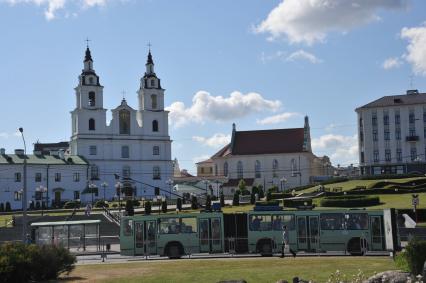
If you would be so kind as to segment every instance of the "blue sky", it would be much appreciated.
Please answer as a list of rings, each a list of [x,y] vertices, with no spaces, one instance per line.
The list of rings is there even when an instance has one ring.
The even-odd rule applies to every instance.
[[[151,41],[156,71],[166,91],[166,104],[170,112],[170,135],[174,141],[172,155],[178,158],[181,167],[194,171],[194,163],[213,154],[229,140],[233,121],[237,124],[237,130],[303,127],[303,115],[310,115],[314,154],[331,156],[334,164],[357,164],[356,121],[355,108],[385,95],[403,94],[409,87],[411,75],[414,87],[426,93],[426,2],[422,0],[287,0],[283,1],[247,0],[220,1],[110,0],[0,0],[0,63],[1,106],[0,117],[0,146],[10,152],[23,146],[15,131],[19,127],[24,127],[29,146],[35,141],[52,142],[70,139],[70,112],[75,106],[74,88],[81,70],[85,46],[85,37],[89,37],[95,68],[104,86],[104,106],[109,109],[114,108],[120,103],[123,90],[130,105],[137,109],[136,91],[144,71],[147,52],[147,43]]]

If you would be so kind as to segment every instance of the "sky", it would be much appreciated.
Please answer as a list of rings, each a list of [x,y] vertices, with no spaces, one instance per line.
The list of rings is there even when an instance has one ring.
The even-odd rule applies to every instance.
[[[172,139],[172,158],[177,158],[181,167],[195,173],[195,163],[209,157],[230,141],[232,123],[236,123],[237,130],[249,130],[303,127],[303,116],[309,115],[313,151],[317,156],[329,155],[334,165],[358,164],[356,108],[383,96],[403,94],[412,87],[426,93],[426,0],[215,0],[0,0],[0,146],[8,152],[24,146],[16,128],[23,127],[29,151],[34,142],[56,142],[69,140],[71,133],[71,112],[75,107],[75,90],[82,67],[84,52],[88,37],[96,71],[104,87],[104,107],[110,110],[118,106],[124,94],[129,105],[136,109],[138,105],[136,92],[144,72],[149,42],[151,47],[157,73],[165,90],[165,103],[169,112],[170,135]]]

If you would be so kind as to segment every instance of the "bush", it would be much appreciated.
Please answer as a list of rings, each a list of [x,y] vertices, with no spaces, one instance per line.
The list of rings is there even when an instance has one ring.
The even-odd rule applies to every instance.
[[[380,204],[380,200],[378,196],[351,195],[344,195],[342,196],[332,196],[323,198],[320,202],[320,205],[324,207],[362,207],[369,206],[378,205]]]
[[[220,203],[221,207],[225,207],[225,200],[224,195],[222,192],[220,195]]]
[[[167,213],[167,205],[168,207],[167,202],[165,199],[161,204],[161,209],[163,213]]]
[[[261,185],[259,185],[258,188],[258,195],[260,199],[263,198],[264,198],[264,192]]]
[[[98,200],[95,204],[96,209],[97,208],[108,207],[110,206],[105,202],[102,200]]]
[[[65,209],[73,209],[77,207],[77,208],[80,207],[80,202],[74,201],[69,201],[65,203],[64,206]]]
[[[210,195],[207,195],[206,199],[205,208],[206,211],[211,211],[211,199]]]
[[[283,202],[284,207],[295,208],[303,206],[305,206],[305,202],[307,206],[312,206],[312,199],[308,198],[304,198],[306,199],[284,199]]]
[[[118,204],[117,203],[113,203],[112,206],[113,208],[117,208],[118,206]]]
[[[252,193],[251,195],[250,202],[251,204],[255,204],[256,200],[256,198],[255,193]]]
[[[426,241],[424,240],[418,240],[417,238],[413,238],[408,244],[406,247],[406,251],[404,254],[407,261],[410,272],[414,275],[422,274],[424,264],[426,260]]]
[[[151,203],[150,201],[146,201],[145,204],[145,215],[150,215],[151,213]]]
[[[268,190],[267,194],[266,195],[266,199],[267,201],[271,200],[272,194],[272,192]]]
[[[4,204],[5,203],[0,203],[0,212],[4,212],[5,209]]]
[[[256,206],[279,206],[279,202],[276,200],[272,200],[274,201],[258,201],[256,202]]]
[[[271,193],[277,193],[278,191],[278,187],[276,186],[272,186],[274,187],[269,188],[267,191]]]
[[[198,205],[197,198],[196,196],[192,196],[191,201],[191,208],[194,209],[198,209]]]
[[[249,190],[247,189],[242,190],[240,191],[241,195],[250,195],[251,194]]]
[[[126,202],[125,209],[127,213],[128,216],[133,216],[134,214],[134,208],[132,200],[127,200]]]
[[[239,193],[237,192],[235,192],[233,198],[233,206],[239,206]]]
[[[0,283],[13,282],[44,281],[57,279],[60,274],[66,272],[68,273],[73,270],[76,260],[75,256],[71,255],[66,248],[47,245],[43,246],[30,245],[26,245],[22,243],[14,243],[10,242],[0,246],[0,276]]]
[[[244,191],[246,188],[246,184],[244,180],[245,179],[241,179],[239,182],[238,186],[239,190]]]
[[[395,264],[399,269],[403,271],[408,272],[410,271],[407,260],[406,255],[406,251],[404,251],[397,254],[394,259],[395,263]]]
[[[176,202],[176,207],[178,210],[179,211],[183,210],[182,209],[182,199],[180,198],[178,198]]]
[[[252,193],[255,194],[259,194],[259,190],[258,186],[254,185],[252,187]]]
[[[133,206],[139,207],[141,205],[139,200],[133,200]]]
[[[288,198],[292,197],[292,195],[288,193],[271,193],[271,199],[281,199]]]
[[[325,185],[338,183],[343,182],[349,181],[350,180],[346,177],[336,177],[338,178],[333,178],[320,182],[320,185]]]
[[[6,202],[5,209],[6,212],[10,212],[11,211],[11,207],[10,202]]]

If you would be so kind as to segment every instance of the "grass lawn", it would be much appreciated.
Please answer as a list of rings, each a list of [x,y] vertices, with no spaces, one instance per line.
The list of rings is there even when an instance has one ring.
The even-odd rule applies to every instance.
[[[285,279],[290,282],[293,277],[298,276],[304,279],[310,279],[316,282],[326,282],[329,276],[337,270],[351,278],[360,268],[366,276],[370,276],[377,272],[396,269],[392,260],[387,257],[317,257],[301,258],[261,258],[196,260],[170,260],[111,264],[79,265],[69,276],[73,282],[170,282],[215,282],[228,279],[244,279],[248,282],[275,282],[280,279]]]

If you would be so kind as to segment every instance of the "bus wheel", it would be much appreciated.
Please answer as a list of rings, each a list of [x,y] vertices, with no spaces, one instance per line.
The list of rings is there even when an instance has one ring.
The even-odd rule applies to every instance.
[[[361,256],[364,254],[364,250],[362,248],[361,241],[364,241],[363,245],[367,248],[367,244],[365,239],[362,239],[358,237],[354,238],[353,238],[348,242],[347,249],[351,256]]]
[[[262,256],[272,256],[272,241],[268,239],[264,239],[259,241],[257,247],[258,245],[258,250]]]
[[[167,250],[167,256],[171,259],[177,259],[181,258],[182,254],[183,254],[181,245],[177,243],[173,243],[173,244],[168,245]]]

